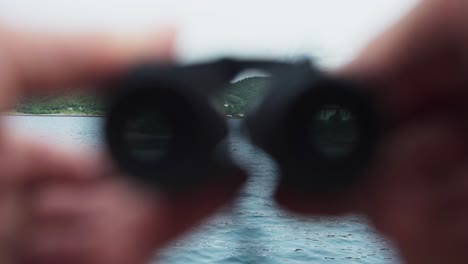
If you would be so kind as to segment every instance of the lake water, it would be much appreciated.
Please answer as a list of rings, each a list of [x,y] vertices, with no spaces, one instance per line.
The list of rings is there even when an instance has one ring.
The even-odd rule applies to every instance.
[[[353,263],[366,263],[379,264],[399,262],[385,240],[374,233],[371,227],[367,225],[366,220],[354,215],[342,218],[301,218],[289,215],[277,207],[271,198],[276,172],[273,162],[260,151],[247,143],[235,131],[231,133],[230,141],[234,157],[247,168],[251,176],[232,209],[225,210],[213,218],[188,237],[173,244],[160,255],[158,263],[184,264],[189,263]],[[54,144],[73,144],[77,146],[90,146],[98,148],[103,145],[101,132],[102,118],[79,117],[14,116],[5,118],[19,133],[32,135],[42,140],[54,142]],[[230,125],[234,131],[239,125],[240,120],[229,120]]]

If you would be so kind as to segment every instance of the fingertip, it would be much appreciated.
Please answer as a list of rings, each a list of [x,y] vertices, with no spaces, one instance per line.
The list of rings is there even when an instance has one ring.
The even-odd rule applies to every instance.
[[[229,166],[224,168],[218,167],[213,170],[213,180],[202,185],[192,190],[181,193],[158,196],[159,200],[158,203],[160,206],[156,216],[154,230],[156,241],[153,243],[158,247],[164,245],[178,237],[184,234],[198,224],[211,216],[220,209],[228,205],[235,199],[238,192],[246,181],[247,176],[245,171],[235,166],[233,167]]]
[[[110,42],[108,49],[110,61],[120,68],[124,69],[132,65],[149,61],[151,62],[158,61],[156,62],[169,63],[175,59],[175,49],[177,34],[175,27],[166,27],[153,33],[148,34],[148,33],[130,36],[115,36]]]
[[[10,91],[21,91],[19,95],[40,94],[54,90],[60,91],[62,90],[69,91],[71,87],[89,87],[114,78],[133,65],[139,63],[150,61],[154,61],[167,63],[175,59],[176,29],[172,25],[150,34],[119,34],[97,33],[63,34],[40,32],[21,32],[12,36],[7,35],[7,41],[1,44],[0,52],[6,51],[8,56],[5,57],[0,66],[2,80],[12,80],[4,90]],[[8,76],[3,76],[6,72]]]
[[[152,43],[153,46],[150,50],[149,54],[153,54],[156,58],[164,62],[171,62],[175,60],[176,52],[176,47],[178,36],[178,29],[174,26],[167,26],[152,36],[148,43]]]

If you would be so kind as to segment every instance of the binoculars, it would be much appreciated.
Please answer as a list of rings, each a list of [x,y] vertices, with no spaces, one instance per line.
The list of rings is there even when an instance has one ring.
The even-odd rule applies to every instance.
[[[105,134],[108,150],[118,166],[127,174],[141,182],[168,192],[183,191],[210,180],[213,176],[210,169],[230,163],[227,141],[228,128],[222,108],[216,101],[216,96],[241,71],[255,69],[267,72],[271,75],[268,90],[261,101],[242,119],[242,129],[248,136],[252,144],[258,146],[271,156],[278,166],[282,181],[298,189],[309,192],[332,192],[350,188],[361,180],[373,157],[381,136],[381,116],[370,93],[356,82],[331,76],[308,62],[290,63],[265,60],[246,60],[223,59],[215,61],[185,66],[153,64],[147,64],[136,67],[115,83],[114,92],[106,117]]]

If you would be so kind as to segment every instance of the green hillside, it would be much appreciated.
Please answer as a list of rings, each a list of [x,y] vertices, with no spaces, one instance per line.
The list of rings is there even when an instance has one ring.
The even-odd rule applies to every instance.
[[[250,77],[231,84],[227,87],[226,91],[222,94],[222,98],[224,107],[226,114],[235,116],[233,115],[245,114],[248,110],[250,105],[260,98],[264,92],[267,86],[269,81],[269,77]]]
[[[30,98],[20,103],[15,110],[17,113],[26,114],[59,114],[82,115],[99,115],[105,113],[105,105],[98,97],[76,92],[72,92],[61,96],[43,96]],[[258,98],[263,92],[269,77],[250,77],[234,83],[230,83],[226,89],[219,97],[219,103],[223,105],[227,115],[237,116],[246,113],[248,106]]]
[[[68,114],[75,115],[73,114],[90,115],[99,115],[104,113],[105,109],[104,105],[98,97],[76,92],[71,92],[67,94],[59,96],[36,96],[23,101],[16,107],[16,112],[24,114],[31,114],[35,115],[44,114]]]

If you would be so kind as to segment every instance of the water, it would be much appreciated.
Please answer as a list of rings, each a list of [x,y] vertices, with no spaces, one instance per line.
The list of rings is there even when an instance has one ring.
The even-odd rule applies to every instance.
[[[234,132],[229,139],[234,157],[247,168],[251,176],[246,186],[232,208],[226,209],[186,238],[176,242],[161,252],[158,262],[174,264],[191,263],[325,263],[363,263],[382,264],[399,262],[385,240],[374,233],[365,220],[357,216],[350,216],[342,218],[328,218],[316,217],[307,219],[289,215],[277,207],[271,198],[276,172],[274,165],[262,152],[248,144]],[[18,132],[30,134],[41,140],[52,141],[57,144],[63,143],[96,147],[102,147],[101,118],[75,117],[15,116],[6,118],[8,123],[16,127]],[[229,120],[231,128],[235,129],[239,124],[240,120]]]

